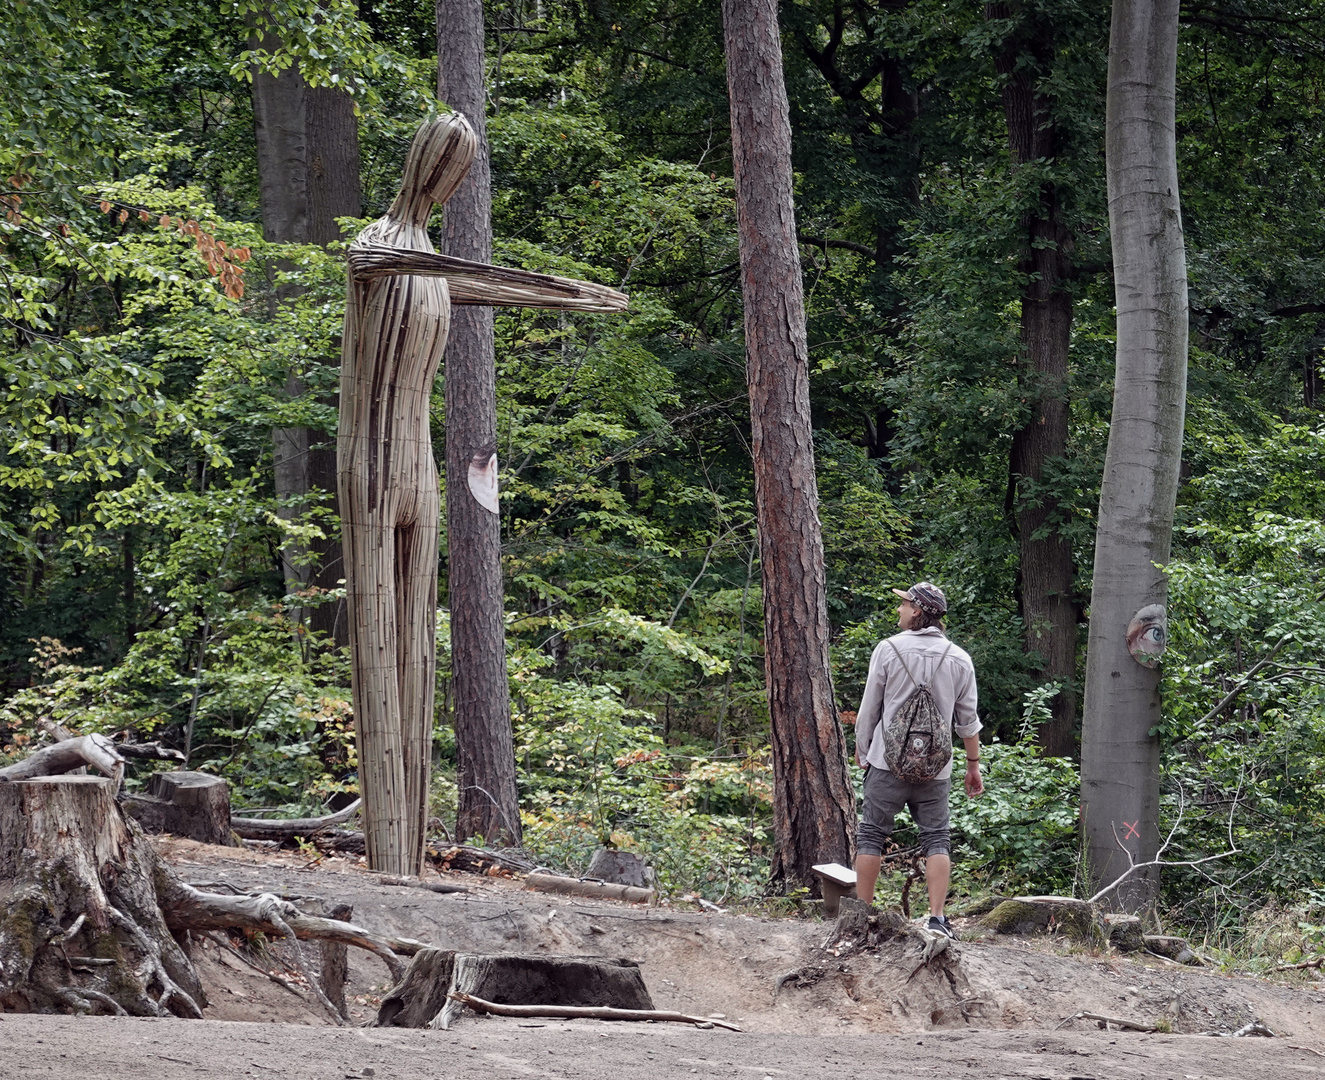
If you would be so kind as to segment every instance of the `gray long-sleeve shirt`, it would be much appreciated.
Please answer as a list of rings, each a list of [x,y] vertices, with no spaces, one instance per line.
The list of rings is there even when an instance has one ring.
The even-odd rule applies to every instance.
[[[912,676],[922,684],[928,682],[931,695],[940,713],[949,717],[956,735],[963,738],[975,735],[982,727],[977,712],[977,692],[974,666],[968,653],[949,641],[937,626],[920,630],[905,630],[879,643],[872,654],[864,693],[857,716],[856,745],[865,749],[861,756],[872,767],[887,770],[882,730],[915,689],[892,646],[899,650]],[[949,764],[935,779],[949,778],[953,766]]]

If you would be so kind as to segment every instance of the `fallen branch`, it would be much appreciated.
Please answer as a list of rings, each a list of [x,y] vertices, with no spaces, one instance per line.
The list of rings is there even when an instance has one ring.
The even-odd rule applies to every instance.
[[[92,766],[111,778],[117,791],[122,780],[125,762],[110,739],[98,734],[69,738],[37,751],[20,761],[0,769],[0,782],[25,780],[48,776],[62,775],[87,766]]]
[[[1318,1056],[1325,1057],[1325,1052],[1306,1046],[1293,1044],[1286,1044],[1288,1048],[1292,1049],[1303,1050],[1314,1054]]]
[[[177,762],[183,764],[186,760],[184,754],[180,751],[162,746],[158,741],[147,743],[124,743],[116,744],[115,748],[123,757],[146,760],[160,760]]]
[[[1164,860],[1163,855],[1170,845],[1182,822],[1185,810],[1185,800],[1182,786],[1178,784],[1179,807],[1177,816],[1168,834],[1157,850],[1155,858],[1138,863],[1130,851],[1118,836],[1116,826],[1114,830],[1115,842],[1127,858],[1129,864],[1126,870],[1113,881],[1088,899],[1086,903],[1095,904],[1111,892],[1138,870],[1152,866],[1167,867],[1192,867],[1241,853],[1233,841],[1233,820],[1238,801],[1237,795],[1231,802],[1229,817],[1229,851],[1193,860]]]
[[[1253,1036],[1258,1037],[1275,1037],[1275,1033],[1260,1021],[1253,1021],[1232,1032],[1211,1030],[1194,1033],[1194,1036],[1206,1036],[1211,1037],[1234,1038]]]
[[[262,819],[231,816],[230,828],[242,838],[260,840],[290,840],[297,836],[309,836],[323,829],[331,828],[350,820],[359,810],[362,800],[357,800],[336,813],[317,818],[283,819]]]
[[[374,873],[370,879],[379,884],[390,886],[411,887],[430,891],[441,894],[450,894],[465,893],[469,891],[468,887],[447,883],[430,881],[417,877],[399,876]]]
[[[210,940],[220,948],[224,949],[248,966],[284,988],[302,1000],[306,1000],[304,994],[290,981],[259,965],[214,933],[208,932],[202,936]]]
[[[718,1027],[739,1032],[743,1030],[737,1026],[715,1018],[694,1016],[665,1010],[639,1010],[604,1007],[537,1005],[510,1005],[493,1003],[466,993],[452,992],[448,997],[473,1009],[498,1015],[516,1017],[538,1017],[574,1019],[583,1018],[622,1021],[675,1022]]]
[[[525,879],[526,886],[532,889],[570,895],[619,900],[636,903],[650,903],[655,895],[654,890],[603,882],[583,881],[578,879],[543,873],[530,873]]]
[[[1110,1025],[1125,1029],[1135,1030],[1146,1033],[1154,1033],[1159,1029],[1154,1025],[1117,1018],[1086,1011],[1080,1011],[1065,1018],[1054,1030],[1060,1029],[1068,1023],[1079,1019],[1092,1020],[1104,1025]]]
[[[1275,971],[1301,970],[1311,968],[1320,968],[1325,961],[1325,953],[1307,960],[1296,963],[1279,965],[1271,970]]]

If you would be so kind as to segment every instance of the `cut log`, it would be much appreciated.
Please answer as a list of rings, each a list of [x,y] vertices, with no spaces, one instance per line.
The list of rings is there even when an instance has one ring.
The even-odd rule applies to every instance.
[[[317,818],[283,819],[264,819],[241,817],[230,817],[229,827],[243,839],[286,841],[299,837],[310,837],[322,830],[333,828],[350,820],[360,810],[361,800],[357,799],[340,811]]]
[[[441,1012],[447,1002],[447,996],[451,989],[456,952],[450,950],[428,948],[416,953],[399,983],[383,997],[374,1025],[379,1027],[394,1026],[417,1028],[427,1027]]]
[[[124,800],[125,809],[150,833],[165,833],[219,846],[235,846],[231,833],[230,798],[228,785],[223,778],[197,771],[169,771],[156,773],[149,779],[146,795],[129,795]]]
[[[0,1008],[6,1011],[60,1012],[104,1012],[142,1016],[176,1015],[199,1018],[205,1001],[196,970],[170,933],[160,912],[156,889],[163,866],[151,845],[117,808],[112,781],[83,776],[58,776],[0,784]],[[70,957],[90,957],[110,962],[73,967]]]
[[[620,900],[635,903],[651,903],[656,895],[653,890],[628,886],[589,881],[543,873],[530,873],[525,879],[526,886],[531,889],[571,895]]]
[[[607,883],[623,885],[644,889],[648,887],[647,867],[643,857],[637,854],[599,847],[595,852],[584,877]]]
[[[464,1006],[450,995],[467,994],[500,1004],[523,1005],[554,1005],[653,1010],[653,1004],[635,961],[599,957],[491,956],[430,949],[416,954],[400,984],[385,997],[376,1021],[377,1026],[406,1026],[448,1029]]]

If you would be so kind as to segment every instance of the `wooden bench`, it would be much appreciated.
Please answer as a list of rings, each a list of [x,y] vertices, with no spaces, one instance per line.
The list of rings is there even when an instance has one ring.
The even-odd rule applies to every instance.
[[[823,898],[825,915],[832,917],[837,915],[841,898],[845,896],[855,896],[857,876],[854,870],[836,863],[816,864],[811,868],[819,880]]]

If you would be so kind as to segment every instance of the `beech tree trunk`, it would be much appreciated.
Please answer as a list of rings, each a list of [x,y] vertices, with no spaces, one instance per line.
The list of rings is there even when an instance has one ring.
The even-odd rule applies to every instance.
[[[1071,232],[1061,220],[1058,190],[1053,183],[1044,183],[1037,210],[1023,218],[1024,242],[1019,268],[1028,278],[1021,299],[1021,360],[1017,374],[1030,411],[1025,426],[1014,434],[1010,457],[1009,499],[1019,546],[1019,594],[1027,652],[1040,658],[1035,673],[1040,680],[1061,682],[1064,688],[1052,702],[1053,718],[1039,729],[1039,743],[1047,755],[1067,757],[1075,754],[1077,609],[1074,597],[1075,564],[1071,544],[1063,532],[1067,511],[1044,486],[1047,468],[1064,459],[1067,451],[1069,398],[1068,359],[1073,297],[1064,283],[1070,271]],[[1050,98],[1041,83],[1049,76],[1055,52],[1052,25],[1042,21],[1019,28],[1005,40],[995,65],[1004,80],[1002,95],[1013,165],[1053,160],[1058,152]],[[993,3],[985,5],[989,19],[1009,19],[1019,14],[1019,4]]]
[[[459,796],[456,834],[462,838],[482,835],[486,842],[519,844],[521,837],[504,639],[504,594],[500,556],[500,518],[494,507],[482,505],[471,488],[471,471],[496,470],[496,403],[493,313],[490,307],[459,307],[454,311],[445,358],[447,567]],[[478,137],[478,151],[468,176],[445,206],[443,253],[485,264],[491,259],[491,181],[485,117],[483,0],[437,0],[438,97],[467,118]]]
[[[350,95],[334,88],[309,88],[296,67],[291,67],[274,76],[254,70],[252,89],[264,238],[273,242],[327,245],[342,236],[335,219],[362,213],[357,124]],[[336,513],[335,442],[323,431],[299,427],[273,429],[274,481],[276,497],[288,503],[278,511],[283,518],[296,518],[306,507],[297,500],[316,490],[331,496],[330,508]],[[292,544],[281,551],[286,588],[295,592],[310,585],[335,590],[344,571],[340,542],[331,538],[313,543],[310,553]],[[348,630],[343,599],[309,609],[309,628],[324,632],[337,645],[347,644]],[[297,371],[290,371],[285,390],[293,400],[307,391]],[[297,295],[293,286],[283,285],[275,290],[277,303]]]
[[[1120,844],[1139,862],[1154,858],[1158,847],[1159,742],[1149,732],[1160,720],[1159,671],[1140,666],[1129,654],[1125,634],[1132,615],[1145,605],[1166,603],[1166,582],[1156,565],[1168,563],[1179,472],[1185,406],[1188,315],[1185,258],[1176,163],[1175,100],[1178,0],[1114,0],[1109,59],[1106,122],[1106,165],[1117,306],[1117,347],[1113,410],[1100,499],[1089,630],[1082,754],[1082,815],[1090,875],[1097,888],[1121,874],[1128,864]],[[1159,888],[1158,868],[1140,872],[1118,889],[1125,911],[1138,911],[1152,904]]]
[[[855,812],[844,738],[837,717],[828,662],[828,618],[809,403],[806,331],[792,192],[791,137],[775,0],[723,0],[723,11],[739,231],[755,483],[765,611],[765,667],[770,709],[774,783],[774,880],[819,888],[811,867],[818,862],[851,862]]]

